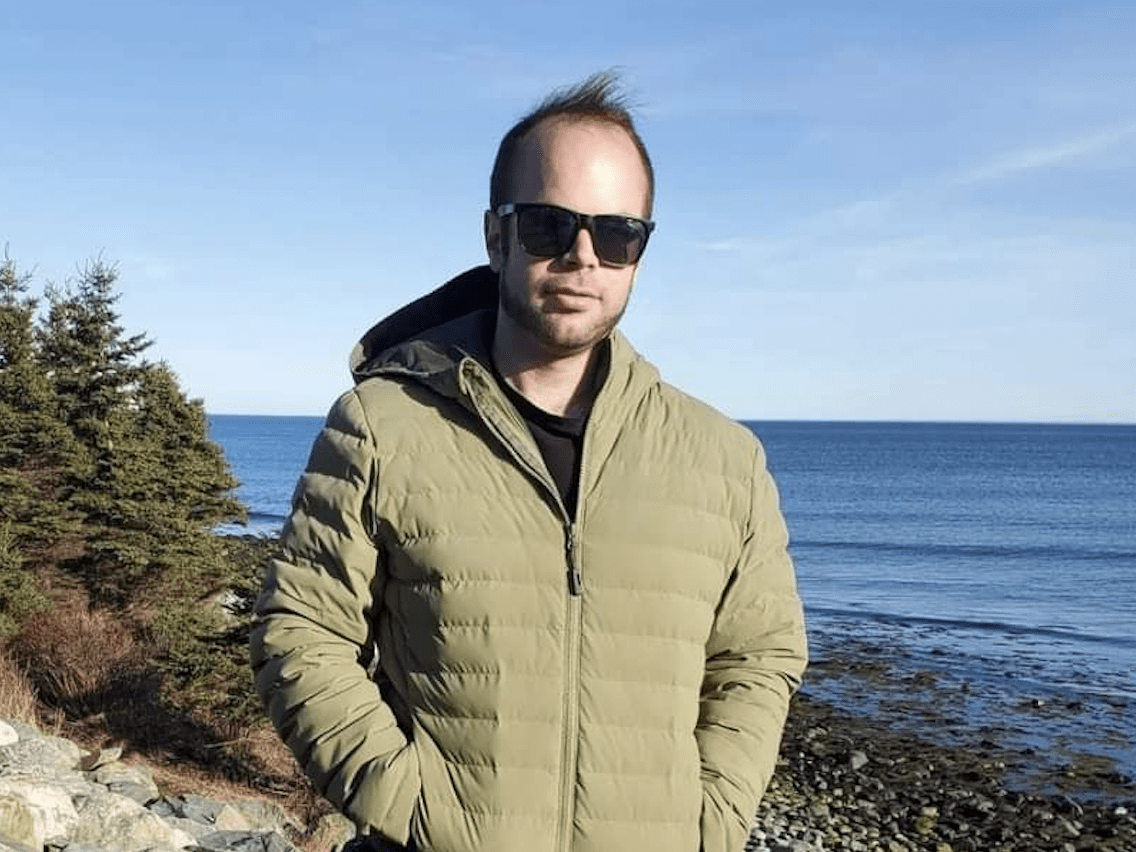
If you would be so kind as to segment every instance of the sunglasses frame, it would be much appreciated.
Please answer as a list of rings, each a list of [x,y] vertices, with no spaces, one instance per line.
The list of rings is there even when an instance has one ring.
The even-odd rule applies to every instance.
[[[560,253],[548,255],[534,252],[525,246],[518,229],[517,238],[523,250],[535,257],[551,258],[561,256],[571,249],[578,238],[581,229],[587,229],[597,256],[605,263],[616,266],[630,266],[638,263],[644,253],[651,234],[655,227],[655,222],[627,214],[587,214],[558,205],[539,202],[504,203],[493,211],[498,218],[519,214],[526,209],[539,208],[550,208],[570,214],[575,218],[575,231],[570,242]],[[601,254],[597,242],[594,227],[597,221],[612,218],[632,221],[644,227],[644,235],[638,255],[632,260],[627,262],[612,261]]]

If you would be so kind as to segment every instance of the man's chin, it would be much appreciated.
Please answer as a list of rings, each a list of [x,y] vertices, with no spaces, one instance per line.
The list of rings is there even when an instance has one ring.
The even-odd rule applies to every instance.
[[[607,337],[615,326],[615,322],[606,322],[593,315],[589,317],[583,311],[562,311],[544,312],[534,309],[522,309],[515,305],[503,304],[504,313],[515,325],[521,328],[548,353],[557,357],[568,357],[586,352]]]
[[[574,327],[570,324],[544,322],[537,336],[549,350],[563,356],[573,355],[588,351],[610,334],[613,327],[605,324],[597,325],[593,324],[586,327]]]

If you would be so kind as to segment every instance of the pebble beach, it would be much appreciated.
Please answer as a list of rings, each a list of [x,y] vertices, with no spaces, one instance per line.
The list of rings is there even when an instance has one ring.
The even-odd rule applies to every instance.
[[[935,673],[907,673],[877,666],[854,652],[846,657],[829,654],[806,676],[812,679],[793,700],[775,776],[759,810],[746,852],[821,852],[825,850],[908,852],[1136,852],[1136,781],[1094,754],[1024,748],[1008,735],[1018,728],[1013,716],[975,730],[938,730],[934,708],[944,700]],[[890,713],[857,714],[824,699],[827,673],[836,671],[843,682],[855,677],[864,692],[904,693],[907,700],[890,704]],[[1117,715],[1116,735],[1131,736],[1131,726],[1124,715]]]

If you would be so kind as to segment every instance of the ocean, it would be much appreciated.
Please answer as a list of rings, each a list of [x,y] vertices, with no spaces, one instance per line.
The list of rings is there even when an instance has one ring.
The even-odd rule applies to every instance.
[[[1058,765],[1084,753],[1106,760],[1119,778],[1136,778],[1136,425],[1081,425],[836,422],[746,422],[762,440],[781,493],[817,674],[807,676],[805,690],[858,712],[879,713],[890,723],[958,743],[987,735]],[[250,531],[272,535],[279,529],[321,418],[211,415],[210,435],[222,446],[241,485],[237,494],[250,509]],[[890,672],[871,687],[824,663],[853,654],[876,661]],[[925,695],[935,712],[911,710],[916,692]]]

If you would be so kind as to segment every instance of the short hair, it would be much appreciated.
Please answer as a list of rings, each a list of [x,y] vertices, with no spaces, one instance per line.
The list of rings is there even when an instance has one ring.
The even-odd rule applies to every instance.
[[[591,121],[619,126],[627,133],[637,148],[648,179],[647,216],[651,215],[654,197],[654,172],[647,150],[635,127],[627,95],[622,90],[618,76],[612,69],[593,74],[578,84],[554,90],[534,109],[518,121],[504,136],[499,146],[492,171],[490,185],[490,207],[494,210],[512,200],[514,172],[522,143],[529,133],[546,120],[555,119],[584,122]]]

